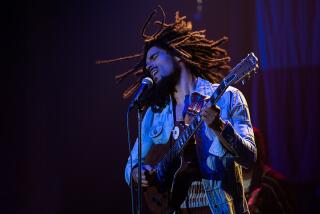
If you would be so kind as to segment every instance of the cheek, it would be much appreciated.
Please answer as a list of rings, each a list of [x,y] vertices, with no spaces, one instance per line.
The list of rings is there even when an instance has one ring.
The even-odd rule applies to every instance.
[[[173,71],[172,67],[171,66],[167,66],[165,70],[165,76],[169,76]]]
[[[165,63],[163,69],[164,73],[162,73],[166,76],[167,76],[173,73],[174,69],[174,67],[172,63],[167,62],[166,65]]]
[[[171,57],[167,56],[164,56],[162,55],[158,57],[158,62],[157,62],[160,72],[160,76],[164,77],[169,75],[173,73],[174,69],[175,68]]]

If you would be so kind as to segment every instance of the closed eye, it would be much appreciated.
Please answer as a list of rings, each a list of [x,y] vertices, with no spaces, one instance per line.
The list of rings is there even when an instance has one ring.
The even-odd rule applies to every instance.
[[[150,60],[154,61],[158,56],[158,53],[155,53],[151,55]]]

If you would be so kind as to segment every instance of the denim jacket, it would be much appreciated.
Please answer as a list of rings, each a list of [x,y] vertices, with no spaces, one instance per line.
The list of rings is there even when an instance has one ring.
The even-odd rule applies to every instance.
[[[250,167],[256,159],[256,147],[254,141],[254,137],[247,103],[242,93],[237,89],[230,86],[222,96],[217,103],[221,110],[220,117],[227,123],[219,138],[204,122],[200,127],[196,133],[197,144],[202,147],[204,155],[199,158],[199,166],[205,166],[200,168],[203,175],[202,183],[210,208],[213,213],[249,213],[243,190],[242,172],[241,167]],[[169,140],[171,132],[174,127],[173,105],[171,101],[161,112],[154,113],[150,108],[147,109],[142,122],[142,163],[153,145],[156,144],[166,144]],[[208,81],[198,77],[197,83],[194,91],[206,96],[211,96],[219,84],[212,84]],[[138,163],[138,150],[137,140],[131,152],[132,158],[132,166],[135,167]],[[125,178],[127,183],[130,184],[131,167],[130,166],[131,161],[129,156],[125,169]],[[208,177],[208,172],[213,176]]]

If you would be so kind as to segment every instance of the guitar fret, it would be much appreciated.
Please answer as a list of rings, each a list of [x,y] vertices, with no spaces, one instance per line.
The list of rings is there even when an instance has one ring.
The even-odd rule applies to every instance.
[[[186,131],[185,137],[185,141],[187,141],[187,140],[190,136],[191,133],[190,132],[191,130],[189,126],[188,129]]]
[[[196,126],[196,121],[197,123],[196,119],[195,122],[194,122],[190,125],[191,129],[194,129]]]
[[[179,142],[178,146],[179,144],[179,148],[181,148],[183,145],[184,140],[180,139]]]
[[[184,136],[185,139],[183,140],[186,141],[187,140],[190,134],[190,128],[188,127],[185,131],[186,134]]]
[[[186,133],[188,132],[184,132],[184,133],[182,136],[181,135],[182,139],[180,143],[181,148],[182,146],[184,141],[185,143],[186,139]]]

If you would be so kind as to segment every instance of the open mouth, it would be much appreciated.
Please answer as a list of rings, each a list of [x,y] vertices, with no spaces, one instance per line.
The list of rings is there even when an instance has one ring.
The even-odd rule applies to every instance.
[[[156,76],[158,72],[158,70],[156,69],[152,69],[150,73],[153,79],[156,80],[157,79]]]

